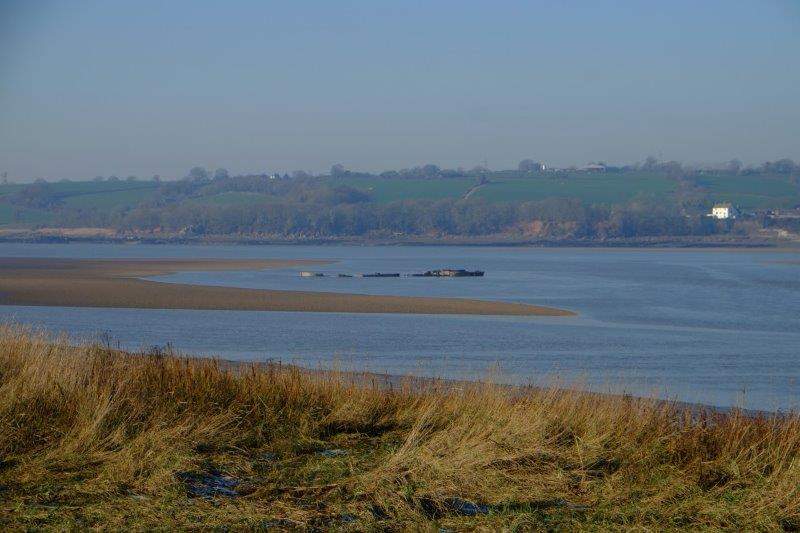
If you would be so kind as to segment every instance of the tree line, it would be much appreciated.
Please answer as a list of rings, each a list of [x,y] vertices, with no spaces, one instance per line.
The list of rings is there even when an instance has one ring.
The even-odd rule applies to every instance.
[[[529,157],[520,161],[515,169],[492,170],[485,166],[478,165],[468,169],[461,167],[454,169],[442,168],[432,163],[396,170],[388,170],[377,173],[351,170],[340,164],[333,164],[328,172],[316,174],[302,170],[296,170],[289,173],[267,172],[234,176],[225,168],[210,169],[200,166],[192,167],[187,174],[177,181],[206,183],[215,181],[223,182],[233,178],[248,178],[289,180],[293,179],[358,177],[392,179],[427,179],[499,177],[528,177],[545,174],[565,176],[572,172],[579,172],[587,167],[572,166],[557,168],[550,168],[543,162]],[[621,173],[642,171],[660,173],[678,177],[688,177],[705,174],[748,175],[771,174],[783,175],[800,174],[800,165],[789,158],[767,161],[759,165],[744,165],[740,159],[732,159],[721,164],[696,166],[686,165],[674,160],[662,161],[649,155],[644,161],[627,165],[612,165],[602,161],[591,162],[589,166],[598,166],[609,172]],[[124,179],[114,175],[109,176],[97,176],[92,180],[97,182],[146,181],[132,174]],[[174,183],[175,180],[162,180],[161,175],[155,174],[149,180],[156,183]],[[40,177],[35,183],[41,184],[48,182]],[[7,172],[1,183],[8,184]],[[62,183],[72,180],[62,179]]]
[[[374,202],[369,192],[346,185],[333,177],[364,176],[380,179],[475,177],[477,183],[494,175],[506,176],[510,173],[526,176],[545,172],[544,164],[532,159],[522,160],[518,169],[492,173],[484,168],[448,170],[429,165],[375,175],[354,173],[337,164],[328,175],[316,176],[300,171],[288,174],[268,173],[234,176],[224,169],[211,170],[194,166],[183,179],[175,181],[157,181],[152,194],[138,205],[112,208],[66,208],[54,184],[38,181],[7,196],[5,200],[13,205],[48,210],[53,214],[55,225],[115,228],[122,231],[179,233],[197,235],[261,235],[297,238],[412,236],[480,236],[500,234],[515,234],[548,239],[602,239],[644,237],[707,235],[741,229],[746,224],[716,221],[702,214],[708,209],[687,171],[678,163],[647,158],[643,163],[615,171],[641,170],[677,176],[678,190],[672,199],[641,197],[616,205],[594,205],[571,199],[552,198],[530,202],[490,203],[479,199],[407,200],[385,204]],[[757,172],[798,174],[800,169],[793,161],[786,159],[762,164],[757,170],[743,168],[734,162],[716,171],[731,174]],[[205,200],[223,193],[255,193],[252,201],[218,205]]]
[[[480,200],[408,200],[382,204],[366,202],[333,203],[327,202],[291,203],[283,202],[260,205],[198,205],[189,202],[169,205],[145,205],[129,210],[108,211],[74,210],[63,212],[61,223],[68,226],[95,226],[112,227],[122,231],[195,235],[273,236],[296,238],[423,236],[481,236],[501,234],[522,235],[546,239],[599,239],[666,236],[707,235],[728,231],[730,225],[699,215],[684,215],[678,205],[668,205],[661,201],[641,199],[617,206],[588,206],[577,200],[553,198],[535,202],[511,203],[490,203]]]

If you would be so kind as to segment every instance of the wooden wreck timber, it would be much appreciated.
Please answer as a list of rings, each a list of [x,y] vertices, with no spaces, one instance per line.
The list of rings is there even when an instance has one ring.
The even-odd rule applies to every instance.
[[[462,269],[438,269],[436,270],[432,270],[419,274],[413,274],[414,277],[480,277],[484,276],[484,271],[477,270],[473,271]]]
[[[406,277],[480,277],[484,276],[484,271],[477,270],[473,271],[462,269],[456,269],[447,268],[441,269],[429,270],[422,273],[402,274]],[[401,277],[401,273],[391,273],[375,272],[373,273],[367,273],[357,274],[356,277],[369,278],[397,278]],[[300,271],[300,277],[325,277],[325,273],[309,271]],[[339,273],[335,277],[344,278],[351,278],[355,276],[347,273]]]

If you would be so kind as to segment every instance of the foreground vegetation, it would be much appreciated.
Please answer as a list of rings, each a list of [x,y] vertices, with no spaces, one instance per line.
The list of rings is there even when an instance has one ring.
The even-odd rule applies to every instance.
[[[123,353],[102,345],[73,346],[18,327],[2,327],[0,339],[0,528],[160,528],[179,527],[394,529],[420,528],[537,530],[542,529],[730,529],[795,530],[800,526],[800,419],[794,416],[749,417],[738,413],[703,413],[657,402],[552,389],[521,390],[484,384],[410,383],[390,385],[361,376],[306,372],[292,367],[231,365],[211,360],[181,358],[155,349],[139,354]]]

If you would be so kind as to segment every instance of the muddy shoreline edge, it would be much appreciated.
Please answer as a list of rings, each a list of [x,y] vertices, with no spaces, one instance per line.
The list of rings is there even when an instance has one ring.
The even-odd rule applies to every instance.
[[[0,258],[0,305],[115,308],[317,312],[525,316],[569,317],[575,315],[574,311],[519,303],[470,299],[372,295],[323,292],[276,290],[166,283],[141,278],[184,271],[247,270],[315,265],[327,262],[307,260],[228,260],[210,259],[174,260],[96,260],[41,258]]]

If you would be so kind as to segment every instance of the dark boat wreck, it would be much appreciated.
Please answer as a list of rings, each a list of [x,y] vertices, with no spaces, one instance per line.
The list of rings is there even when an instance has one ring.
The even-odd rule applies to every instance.
[[[431,270],[418,274],[412,274],[413,277],[484,277],[484,271],[477,270],[473,271],[462,269],[438,269],[436,270]]]

